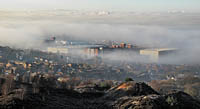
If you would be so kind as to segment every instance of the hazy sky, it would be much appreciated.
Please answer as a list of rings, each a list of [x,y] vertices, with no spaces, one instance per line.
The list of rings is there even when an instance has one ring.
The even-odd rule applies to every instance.
[[[20,9],[21,8],[44,9],[64,8],[67,9],[79,9],[100,10],[109,10],[136,11],[161,11],[176,10],[195,11],[200,11],[200,0],[0,0],[0,8],[8,8],[6,9],[16,8]]]

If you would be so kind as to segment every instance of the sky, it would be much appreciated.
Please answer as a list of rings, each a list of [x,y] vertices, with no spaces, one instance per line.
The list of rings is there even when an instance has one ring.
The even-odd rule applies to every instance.
[[[109,10],[128,11],[163,11],[176,10],[195,11],[200,11],[200,0],[0,0],[0,8],[13,9],[59,9],[59,8],[66,9],[75,9],[79,10],[83,9],[90,10]]]

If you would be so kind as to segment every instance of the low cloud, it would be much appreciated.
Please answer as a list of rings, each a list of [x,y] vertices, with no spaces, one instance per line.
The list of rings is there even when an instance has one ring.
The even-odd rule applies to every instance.
[[[178,22],[175,27],[167,25],[151,24],[152,25],[146,24],[142,24],[142,25],[135,23],[112,23],[103,22],[102,18],[100,22],[98,21],[84,20],[80,20],[80,22],[60,20],[58,19],[44,20],[29,20],[15,19],[13,20],[6,20],[0,21],[1,27],[0,25],[0,29],[1,37],[0,44],[6,46],[10,46],[18,48],[42,48],[43,44],[43,40],[51,36],[64,36],[73,38],[77,39],[88,40],[112,40],[120,42],[126,42],[139,45],[137,46],[146,46],[159,48],[166,47],[173,48],[177,48],[183,51],[178,55],[180,56],[166,58],[166,63],[170,58],[172,62],[187,63],[192,63],[192,62],[196,63],[200,62],[198,56],[200,49],[200,43],[199,45],[200,39],[200,35],[199,26],[194,26],[188,24],[186,25],[180,25]],[[119,53],[115,53],[113,60],[121,59]],[[112,21],[116,20],[114,17]]]

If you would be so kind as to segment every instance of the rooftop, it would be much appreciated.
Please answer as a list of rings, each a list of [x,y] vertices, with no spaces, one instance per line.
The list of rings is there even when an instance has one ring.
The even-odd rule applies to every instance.
[[[173,51],[178,49],[176,48],[154,48],[150,49],[143,49],[146,51]]]

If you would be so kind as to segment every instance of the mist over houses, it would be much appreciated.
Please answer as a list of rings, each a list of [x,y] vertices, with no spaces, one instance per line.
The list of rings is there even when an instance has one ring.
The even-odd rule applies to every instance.
[[[199,97],[200,93],[198,92],[199,88],[197,87],[198,79],[200,76],[199,65],[177,65],[169,64],[147,63],[133,63],[122,61],[107,61],[102,59],[96,55],[90,58],[83,59],[83,57],[79,57],[58,52],[54,53],[50,53],[41,51],[33,50],[25,50],[15,49],[8,47],[0,47],[1,54],[0,63],[0,69],[1,77],[0,75],[1,91],[0,95],[5,96],[12,98],[18,98],[22,100],[30,99],[32,104],[36,103],[38,99],[42,102],[46,102],[54,96],[58,100],[60,100],[59,95],[65,93],[61,91],[74,90],[78,92],[67,92],[71,94],[69,95],[77,96],[79,92],[83,98],[80,99],[85,99],[84,96],[88,96],[87,94],[95,94],[90,96],[91,97],[104,96],[101,94],[106,93],[105,97],[115,96],[116,90],[124,88],[129,87],[130,83],[125,83],[124,82],[125,86],[123,85],[123,81],[128,78],[132,78],[135,82],[131,83],[135,88],[134,84],[143,85],[140,87],[150,87],[140,83],[134,83],[137,82],[141,82],[142,81],[151,86],[161,93],[163,94],[169,92],[173,87],[173,90],[177,90],[184,91],[194,96]],[[124,43],[120,45],[116,45],[112,48],[106,48],[112,52],[118,50],[131,50],[131,47],[126,48]],[[3,97],[1,99],[0,105],[13,106],[13,104],[7,99]],[[187,86],[191,79],[195,82],[191,85],[193,92],[189,91],[190,87]],[[119,86],[120,88],[116,89],[108,90],[109,88]],[[151,91],[151,89],[142,88],[141,90]],[[92,48],[82,48],[85,54],[85,49],[94,49]],[[24,105],[28,106],[24,101]],[[53,107],[56,104],[52,104]],[[80,104],[81,106],[84,104]],[[33,96],[30,98],[28,97]]]
[[[179,50],[175,48],[157,48],[141,47],[137,45],[129,43],[120,42],[114,41],[105,41],[107,40],[101,41],[91,41],[71,40],[65,40],[59,39],[61,40],[56,40],[56,37],[52,37],[49,39],[45,40],[45,42],[47,45],[47,49],[45,50],[46,52],[57,53],[65,55],[78,55],[86,58],[95,57],[99,57],[103,58],[108,56],[107,55],[111,56],[111,60],[112,59],[112,57],[120,58],[115,60],[122,60],[123,62],[123,57],[127,57],[132,58],[137,56],[138,60],[135,60],[135,62],[157,62],[155,63],[161,62],[161,58],[169,55],[174,54]]]
[[[128,0],[123,1],[105,0],[67,0],[62,0],[58,1],[54,0],[8,0],[0,2],[0,109],[42,109],[56,108],[67,109],[200,109],[200,41],[200,14],[198,1],[177,0],[165,1],[158,1],[154,2],[150,0],[146,1]]]
[[[30,78],[31,75],[37,75],[35,74],[44,75],[56,75],[59,77],[65,75],[79,77],[83,79],[89,78],[121,80],[125,79],[127,77],[131,77],[137,80],[149,81],[157,79],[159,80],[166,79],[175,79],[185,77],[186,74],[183,73],[169,73],[175,69],[179,72],[179,67],[183,66],[191,70],[191,71],[188,71],[198,77],[199,75],[198,70],[192,71],[193,68],[192,65],[176,64],[178,65],[164,64],[160,63],[163,57],[170,55],[174,55],[178,50],[174,48],[156,48],[140,47],[136,45],[129,43],[124,43],[113,41],[96,41],[92,42],[88,41],[72,40],[67,40],[57,39],[56,37],[52,37],[44,41],[46,48],[41,51],[28,49],[24,50],[17,49],[13,49],[8,47],[1,47],[0,52],[1,69],[1,73],[6,74],[14,74],[18,80],[20,75],[25,75],[24,79],[25,78]]]
[[[171,89],[176,90],[183,91],[199,99],[200,94],[198,84],[199,86],[200,71],[199,73],[200,67],[196,64],[192,65],[186,64],[163,64],[159,62],[163,56],[169,56],[177,52],[177,49],[171,48],[156,48],[140,47],[130,43],[111,41],[96,41],[92,42],[75,40],[57,40],[56,36],[44,41],[45,49],[38,50],[30,49],[17,49],[0,46],[0,80],[1,88],[0,106],[5,106],[10,107],[15,106],[13,103],[16,98],[23,101],[23,106],[29,107],[26,103],[35,104],[39,101],[44,103],[49,102],[53,103],[51,106],[55,106],[53,102],[60,101],[59,94],[66,94],[65,91],[69,91],[68,94],[72,95],[73,101],[77,103],[74,96],[79,96],[78,100],[81,99],[86,100],[85,96],[90,96],[89,100],[98,98],[101,102],[98,102],[98,105],[102,105],[102,102],[107,102],[107,98],[116,98],[115,95],[120,95],[118,97],[129,96],[117,91],[120,90],[129,90],[129,87],[135,87],[136,92],[133,91],[134,94],[139,94],[143,92],[147,92],[151,93],[152,91],[156,94],[159,94],[146,85],[147,84],[154,88],[157,91],[162,94],[169,93]],[[79,101],[81,107],[85,103],[80,102]],[[52,97],[56,97],[56,101],[52,99]],[[28,98],[32,102],[26,102]],[[122,83],[125,79],[127,83]],[[96,103],[91,103],[92,107]],[[165,98],[163,98],[163,102],[165,102]],[[36,104],[39,106],[42,104]],[[128,82],[129,81],[135,81],[133,82]],[[142,81],[145,83],[140,83]],[[139,90],[142,92],[137,92]]]

